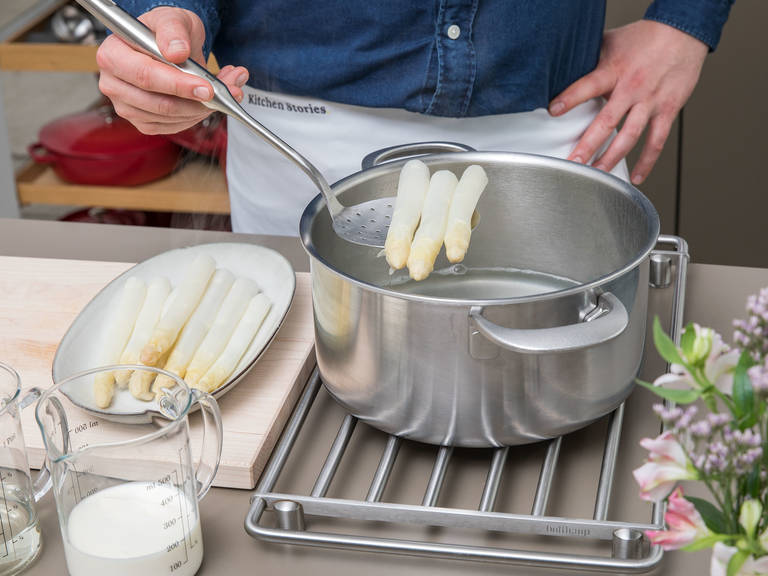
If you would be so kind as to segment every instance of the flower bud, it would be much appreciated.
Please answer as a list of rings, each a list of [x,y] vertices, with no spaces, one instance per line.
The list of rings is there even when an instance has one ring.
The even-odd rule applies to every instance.
[[[703,363],[708,357],[712,348],[713,334],[713,330],[710,328],[701,328],[697,327],[695,339],[690,353],[686,359],[692,364],[695,365]]]
[[[753,499],[745,500],[742,505],[739,517],[739,523],[744,528],[745,532],[750,539],[754,537],[756,529],[762,514],[762,506],[760,502]]]

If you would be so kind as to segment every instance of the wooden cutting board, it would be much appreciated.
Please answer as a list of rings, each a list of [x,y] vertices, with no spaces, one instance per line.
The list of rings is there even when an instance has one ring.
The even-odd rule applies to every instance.
[[[214,486],[249,489],[253,488],[295,403],[315,364],[310,279],[308,273],[297,273],[296,291],[293,303],[282,327],[266,353],[237,386],[219,398],[224,430],[223,452],[219,469],[214,482]],[[102,287],[133,264],[127,263],[8,257],[0,257],[0,360],[12,366],[21,374],[23,390],[32,387],[48,388],[51,384],[51,366],[58,343],[79,312]],[[31,467],[40,468],[44,457],[42,439],[34,417],[34,407],[23,410],[22,424]],[[201,428],[200,414],[192,414],[190,418],[193,452],[198,454]]]

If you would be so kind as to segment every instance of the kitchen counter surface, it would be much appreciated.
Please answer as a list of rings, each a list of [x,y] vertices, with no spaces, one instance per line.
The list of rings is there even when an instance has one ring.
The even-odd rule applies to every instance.
[[[277,574],[390,575],[394,572],[427,574],[528,574],[545,576],[564,573],[546,569],[440,560],[357,552],[325,550],[267,544],[255,541],[244,532],[243,523],[249,502],[250,491],[213,488],[200,505],[205,551],[201,575],[254,573]],[[135,262],[171,248],[209,242],[238,241],[257,243],[276,249],[289,258],[296,270],[308,270],[308,262],[297,238],[251,236],[201,231],[0,219],[0,255]],[[768,270],[692,264],[689,270],[685,308],[686,317],[715,328],[730,339],[732,318],[743,316],[745,297],[768,285]],[[63,574],[66,568],[54,502],[50,492],[38,505],[45,547],[40,558],[25,574],[32,576]],[[612,508],[627,512],[647,510],[636,496],[636,488],[627,481],[632,468],[642,463],[642,451],[629,446],[625,456],[620,457]],[[709,551],[694,554],[668,553],[655,573],[669,575],[697,575],[709,572]],[[291,464],[285,469],[289,482],[303,487],[315,479],[303,477],[308,465],[325,457],[327,446],[315,448],[304,436],[299,438],[301,462]],[[308,424],[325,430],[326,437],[332,438],[343,412],[321,391],[315,411],[322,411],[322,418],[312,417]],[[627,410],[628,426],[639,429],[657,426],[649,409],[650,401],[634,393]],[[567,486],[559,488],[561,495],[553,497],[553,507],[560,501],[577,502],[584,499],[582,481],[569,475]],[[474,490],[463,490],[460,476],[446,497],[462,500],[462,493]],[[570,465],[567,455],[562,465],[571,474],[580,474],[580,464]],[[380,454],[357,451],[358,458],[377,462]],[[349,474],[349,484],[357,482],[355,474]],[[424,487],[414,485],[413,492],[418,493]],[[410,490],[405,481],[401,492]],[[365,441],[364,431],[357,435]],[[690,248],[695,260],[695,247]]]

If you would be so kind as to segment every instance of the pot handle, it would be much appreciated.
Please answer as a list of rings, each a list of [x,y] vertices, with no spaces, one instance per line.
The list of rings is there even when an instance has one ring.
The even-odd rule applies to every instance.
[[[48,151],[42,143],[37,142],[28,146],[28,153],[34,162],[41,164],[52,164],[56,162],[56,157]]]
[[[471,306],[469,314],[473,326],[487,339],[499,346],[517,352],[527,354],[556,353],[570,352],[603,344],[621,335],[627,328],[629,321],[627,310],[618,298],[610,293],[604,293],[599,296],[596,308],[581,322],[571,325],[538,329],[515,329],[499,326],[483,316],[484,307],[480,306]]]
[[[384,163],[407,157],[418,156],[437,153],[456,152],[472,152],[477,151],[473,148],[463,144],[451,142],[433,141],[435,142],[422,142],[398,145],[393,146],[381,149],[370,153],[364,157],[361,164],[363,170],[369,169]]]

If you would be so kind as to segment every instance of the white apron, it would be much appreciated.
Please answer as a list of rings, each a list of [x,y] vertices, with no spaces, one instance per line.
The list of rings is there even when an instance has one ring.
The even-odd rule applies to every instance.
[[[245,87],[243,105],[250,114],[312,162],[330,183],[359,171],[362,158],[373,151],[399,144],[430,141],[449,141],[462,143],[482,151],[508,151],[540,154],[563,158],[567,157],[603,104],[600,100],[590,101],[557,118],[552,118],[544,108],[522,113],[466,118],[446,118],[422,115],[398,109],[367,108],[266,92]],[[319,192],[306,175],[293,163],[238,122],[230,119],[228,125],[227,173],[233,232],[298,236],[299,219],[306,205]],[[628,181],[627,164],[623,160],[612,172]]]

